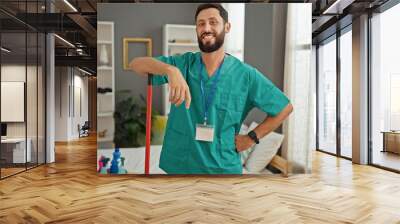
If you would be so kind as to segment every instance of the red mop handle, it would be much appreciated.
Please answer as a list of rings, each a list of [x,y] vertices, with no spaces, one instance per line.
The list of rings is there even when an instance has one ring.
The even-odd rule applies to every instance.
[[[147,104],[146,123],[146,140],[145,159],[145,173],[146,175],[149,174],[150,154],[151,134],[151,128],[152,100],[152,75],[148,73],[147,97]]]

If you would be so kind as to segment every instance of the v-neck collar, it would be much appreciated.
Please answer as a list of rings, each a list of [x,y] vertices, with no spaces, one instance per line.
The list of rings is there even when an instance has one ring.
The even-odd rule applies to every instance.
[[[208,76],[207,70],[205,64],[202,65],[204,66],[200,66],[202,62],[201,57],[201,52],[197,52],[197,60],[196,58],[197,66],[197,77],[199,74],[199,68],[202,67],[201,74],[200,74],[205,82],[205,84],[207,84],[211,81],[215,79],[216,73],[217,71],[218,73],[218,68],[213,72],[215,73],[211,76],[212,77]],[[220,68],[220,76],[222,77],[226,69],[230,54],[224,53],[224,58],[222,66]]]

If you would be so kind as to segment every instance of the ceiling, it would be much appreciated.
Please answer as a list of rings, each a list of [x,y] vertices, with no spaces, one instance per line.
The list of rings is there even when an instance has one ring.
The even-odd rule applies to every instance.
[[[56,56],[56,64],[61,65],[72,64],[78,66],[85,67],[93,71],[96,71],[96,49],[97,3],[138,2],[172,2],[163,0],[55,0],[47,0],[47,8],[44,0],[0,0],[0,23],[3,34],[2,41],[3,46],[15,48],[14,54],[25,55],[25,39],[23,34],[25,31],[54,32],[62,38],[76,46],[72,47],[59,38],[55,38]],[[305,0],[301,1],[295,0],[290,1],[276,0],[252,0],[251,2],[284,3],[292,2],[305,3],[312,3],[312,29],[313,43],[315,44],[335,33],[337,29],[343,28],[351,23],[353,17],[380,6],[389,0]],[[34,52],[35,44],[28,44],[27,52],[29,54]]]
[[[34,33],[53,32],[62,38],[55,37],[56,65],[75,65],[91,71],[95,74],[96,68],[96,37],[97,33],[96,29],[97,23],[97,0],[47,0],[47,6],[45,0],[0,0],[0,21],[2,33],[2,45],[13,50],[6,55],[10,59],[20,59],[27,55],[29,59],[34,56],[37,50],[36,45],[32,44],[25,45],[25,31]],[[33,36],[28,34],[27,42],[31,41]],[[61,39],[67,40],[68,44]]]
[[[367,12],[372,11],[387,2],[389,0],[307,0],[306,2],[312,3],[312,30],[313,44],[316,44],[329,37],[336,33],[336,31],[341,29],[351,24],[353,18]]]

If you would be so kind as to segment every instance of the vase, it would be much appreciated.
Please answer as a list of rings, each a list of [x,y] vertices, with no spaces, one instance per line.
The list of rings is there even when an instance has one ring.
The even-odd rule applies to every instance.
[[[99,62],[101,66],[107,66],[109,64],[108,57],[107,49],[105,44],[101,45],[100,51]]]

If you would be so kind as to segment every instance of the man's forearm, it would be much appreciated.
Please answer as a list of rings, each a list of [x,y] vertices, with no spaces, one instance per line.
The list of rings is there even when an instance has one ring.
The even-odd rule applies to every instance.
[[[185,108],[189,109],[191,101],[191,96],[189,88],[185,79],[179,68],[165,63],[151,57],[139,57],[132,60],[129,66],[132,70],[140,75],[152,74],[157,75],[168,75],[169,95],[169,99],[171,103],[177,106],[181,105],[185,100]]]
[[[154,74],[158,74],[162,75],[165,74],[167,75],[172,73],[174,69],[178,69],[175,67],[160,61],[151,57],[137,57],[130,62],[129,67],[134,71],[140,75],[145,75],[149,73]]]
[[[283,122],[289,115],[293,110],[293,106],[290,104],[289,104],[276,116],[272,117],[268,117],[260,124],[254,129],[254,131],[257,135],[258,139],[260,139],[264,137],[266,135],[280,126]]]

